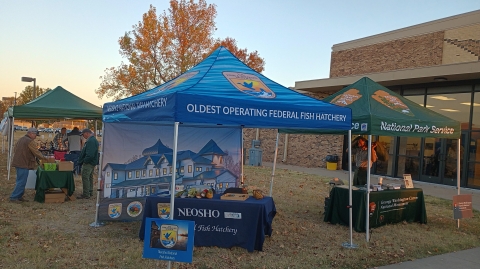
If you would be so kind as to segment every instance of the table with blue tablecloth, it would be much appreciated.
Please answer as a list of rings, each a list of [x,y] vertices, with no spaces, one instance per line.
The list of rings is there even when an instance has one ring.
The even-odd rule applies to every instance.
[[[176,198],[174,204],[174,219],[179,220],[190,220],[195,221],[195,246],[215,246],[225,248],[230,248],[236,246],[244,248],[251,252],[255,250],[262,251],[265,235],[271,236],[272,232],[272,222],[276,212],[275,204],[272,197],[265,197],[259,200],[251,197],[244,201],[221,200],[218,194],[211,199],[183,198]],[[139,235],[140,239],[143,240],[145,233],[145,219],[148,217],[152,218],[167,217],[166,215],[162,215],[161,209],[169,206],[170,197],[148,196],[146,199],[144,213]]]
[[[413,188],[409,189],[402,189],[378,191],[370,192],[369,203],[369,227],[372,228],[382,226],[388,224],[402,222],[402,221],[411,222],[427,223],[427,217],[423,190],[419,188]],[[333,224],[338,224],[349,225],[349,192],[348,188],[336,187],[330,191],[330,202],[325,212],[324,221]],[[362,188],[357,190],[352,190],[352,225],[354,230],[358,232],[366,232],[366,210],[367,192]]]

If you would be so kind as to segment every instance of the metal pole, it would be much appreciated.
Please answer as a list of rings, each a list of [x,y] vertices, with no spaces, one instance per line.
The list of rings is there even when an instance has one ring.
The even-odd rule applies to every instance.
[[[274,156],[274,160],[273,165],[271,178],[270,191],[269,196],[272,197],[272,192],[274,179],[275,173],[276,164],[278,151],[279,138],[280,134],[277,128],[277,134],[275,150]]]
[[[370,182],[370,173],[371,161],[372,151],[371,153],[372,147],[371,149],[372,141],[372,136],[368,134],[368,151],[367,170],[367,184],[366,207],[366,241],[369,242],[369,236],[370,238],[369,231],[369,208]]]
[[[244,130],[242,126],[241,133],[241,173],[240,178],[241,182],[241,187],[243,187],[244,183],[244,162],[245,158],[244,153]]]
[[[100,222],[98,222],[99,208],[100,197],[101,189],[101,181],[103,157],[104,142],[103,139],[104,139],[102,136],[101,151],[98,153],[100,154],[99,159],[98,171],[97,186],[97,191],[96,206],[95,221],[89,225],[92,227],[99,227],[104,226],[104,223]],[[102,134],[103,132],[103,125],[102,127]]]
[[[36,78],[33,78],[34,87],[33,90],[33,100],[37,99],[36,98]],[[34,121],[32,119],[32,126],[30,127],[35,127]]]
[[[341,245],[346,248],[358,248],[358,245],[354,244],[353,241],[353,223],[352,218],[353,220],[352,211],[352,187],[353,183],[352,168],[352,141],[351,130],[349,130],[348,133],[348,156],[349,160],[348,164],[349,170],[349,227],[350,239],[350,243],[346,242],[345,242]]]
[[[7,167],[8,173],[7,177],[8,181],[10,179],[11,169],[11,161],[13,148],[14,138],[14,117],[12,117],[11,121],[11,125],[10,136],[8,156],[7,163]]]
[[[461,156],[461,140],[459,137],[457,144],[457,195],[460,195],[460,178]],[[460,219],[457,219],[457,228],[461,227],[460,226]]]
[[[170,192],[170,218],[168,219],[173,220],[174,218],[174,208],[175,188],[176,171],[177,155],[178,135],[179,122],[175,122],[174,129],[174,133],[173,154],[173,164],[172,170],[173,168],[172,174],[172,178]],[[172,263],[170,260],[168,263],[167,269],[171,269]]]

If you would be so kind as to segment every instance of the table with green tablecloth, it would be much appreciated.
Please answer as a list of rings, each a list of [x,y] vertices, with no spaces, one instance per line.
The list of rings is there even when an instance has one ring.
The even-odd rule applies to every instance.
[[[67,196],[72,196],[75,190],[74,176],[72,171],[46,171],[40,167],[38,167],[36,173],[37,176],[35,188],[36,192],[34,199],[35,201],[43,203],[45,200],[45,191],[51,188],[67,188]]]
[[[419,188],[406,189],[388,190],[370,192],[369,207],[369,224],[370,228],[378,227],[387,224],[402,222],[402,221],[411,222],[427,223],[427,218],[423,190]],[[333,224],[349,225],[349,208],[348,210],[349,192],[348,187],[334,187],[330,193],[330,202],[325,212],[324,221]],[[366,202],[367,194],[366,190],[359,189],[357,190],[352,190],[352,225],[354,230],[358,232],[366,232]]]

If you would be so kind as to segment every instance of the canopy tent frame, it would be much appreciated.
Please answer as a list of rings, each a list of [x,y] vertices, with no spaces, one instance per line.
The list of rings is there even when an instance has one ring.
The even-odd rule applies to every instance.
[[[97,120],[102,119],[102,109],[82,99],[61,87],[62,86],[57,86],[56,88],[47,92],[26,104],[19,106],[14,106],[10,109],[7,109],[8,117],[12,119],[10,127],[11,137],[9,141],[9,150],[7,160],[7,179],[10,179],[14,139],[14,126],[15,118],[20,119],[74,119],[95,120],[95,126],[97,126]]]
[[[352,171],[351,164],[351,134],[368,135],[368,165],[371,166],[371,152],[372,134],[376,135],[412,137],[429,137],[458,139],[458,148],[460,148],[460,139],[461,131],[460,123],[447,117],[432,111],[425,107],[419,105],[391,91],[367,77],[363,77],[358,81],[323,99],[323,101],[342,106],[352,108],[353,115],[352,124],[352,129],[349,133],[349,180],[352,181],[351,175]],[[298,134],[346,134],[342,131],[334,130],[293,130],[283,129],[279,132]],[[369,207],[371,169],[367,169],[367,181],[366,226],[366,240],[368,243],[370,238],[369,231],[369,217],[368,219]],[[430,125],[432,132],[425,133],[413,127],[415,123],[417,126],[424,125]],[[457,158],[457,183],[458,193],[460,193],[460,158]],[[350,210],[349,219],[350,234],[352,234],[352,216]],[[389,120],[395,120],[399,122],[399,125],[385,123]],[[349,185],[349,202],[351,197],[351,182]],[[442,128],[435,129],[433,124],[436,124]],[[424,117],[420,119],[418,115],[423,113]],[[459,149],[456,156],[460,155]]]

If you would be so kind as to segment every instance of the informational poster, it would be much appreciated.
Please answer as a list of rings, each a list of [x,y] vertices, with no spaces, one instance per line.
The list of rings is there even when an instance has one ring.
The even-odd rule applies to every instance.
[[[411,174],[403,174],[404,180],[405,189],[406,188],[414,188],[412,179]]]
[[[99,220],[104,221],[123,221],[142,220],[146,195],[169,195],[173,171],[173,159],[174,131],[173,125],[147,124],[106,123],[104,127],[101,190],[99,208]],[[181,125],[178,131],[177,157],[175,183],[177,189],[199,186],[211,188],[220,193],[229,187],[236,187],[240,184],[241,164],[241,128],[227,127],[217,127],[185,126]]]
[[[465,194],[461,195],[457,195],[453,196],[453,213],[454,219],[470,218],[473,217],[472,204],[472,195],[470,194]]]
[[[146,218],[143,257],[144,258],[164,260],[175,262],[184,262],[191,263],[193,259],[194,231],[195,221],[177,220],[170,220],[158,218]]]

